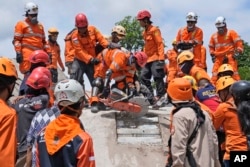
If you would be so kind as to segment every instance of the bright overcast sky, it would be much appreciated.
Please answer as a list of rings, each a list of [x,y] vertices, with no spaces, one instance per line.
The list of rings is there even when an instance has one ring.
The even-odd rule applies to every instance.
[[[171,42],[176,35],[177,32],[180,27],[186,26],[185,17],[188,11],[194,11],[199,15],[197,26],[203,29],[205,46],[207,47],[210,36],[216,31],[214,24],[214,22],[217,16],[224,16],[226,19],[228,28],[236,30],[245,42],[249,42],[250,26],[250,0],[189,0],[34,0],[33,2],[37,3],[39,7],[39,12],[38,19],[44,26],[47,34],[48,27],[56,27],[60,30],[58,41],[61,47],[63,60],[64,60],[63,50],[64,52],[64,38],[69,31],[74,27],[74,18],[77,13],[84,13],[87,15],[89,23],[95,26],[104,34],[110,34],[111,30],[115,23],[122,20],[126,16],[136,16],[137,12],[142,9],[146,9],[151,12],[153,24],[159,26],[168,47],[164,50],[171,48]],[[0,55],[4,55],[11,58],[15,58],[15,53],[12,41],[16,22],[25,18],[23,15],[26,2],[31,2],[26,0],[2,0],[0,7],[1,22],[0,31]],[[211,63],[209,53],[207,58],[209,66],[208,70],[211,70]]]

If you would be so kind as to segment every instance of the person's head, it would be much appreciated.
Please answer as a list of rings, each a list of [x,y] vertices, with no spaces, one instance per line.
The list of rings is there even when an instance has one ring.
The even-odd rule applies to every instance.
[[[147,10],[142,10],[137,13],[137,17],[136,17],[138,21],[139,21],[141,26],[146,28],[147,26],[152,24],[152,21],[150,20],[151,16],[151,13]]]
[[[190,51],[187,50],[182,52],[177,56],[177,61],[178,65],[183,73],[185,74],[189,74],[190,71],[194,64],[193,63],[194,54]]]
[[[25,9],[25,16],[30,20],[32,24],[37,24],[38,22],[37,15],[38,17],[38,5],[32,2],[28,2],[27,4],[26,2]]]
[[[147,58],[148,58],[145,52],[139,51],[141,52],[137,52],[133,55],[136,67],[137,70],[139,70],[145,66],[147,62]]]
[[[193,79],[193,77],[189,75],[184,75],[186,76],[181,77],[187,79],[190,83],[192,87],[193,96],[195,96],[198,89],[197,83],[195,79],[194,77]]]
[[[11,60],[5,57],[0,57],[0,92],[0,98],[6,101],[11,97],[15,86],[15,83],[18,78],[18,76],[17,71],[15,66],[11,61]]]
[[[86,36],[88,32],[88,20],[86,15],[82,13],[80,13],[76,15],[75,18],[75,26],[77,27],[79,34],[83,35],[81,36]]]
[[[52,27],[48,29],[48,37],[50,42],[54,43],[58,40],[57,39],[59,32],[57,28],[53,27]]]
[[[239,80],[241,81],[234,82],[230,88],[230,91],[234,99],[235,104],[237,105],[242,102],[245,101],[249,101],[250,99],[250,82],[245,80]]]
[[[233,76],[234,72],[232,66],[229,64],[223,64],[219,67],[218,71],[218,75],[217,73],[218,78],[225,76]]]
[[[82,85],[77,81],[73,79],[66,79],[57,83],[54,90],[55,100],[61,111],[61,113],[70,115],[74,115],[79,117],[81,115],[83,107],[84,107],[84,91]]]
[[[199,90],[201,88],[205,88],[207,86],[211,84],[210,80],[206,79],[207,78],[203,78],[199,80],[198,84]]]
[[[169,101],[174,105],[175,105],[179,103],[187,103],[191,101],[193,101],[193,96],[191,83],[186,79],[184,78],[176,78],[172,80],[168,83],[167,93]]]
[[[215,25],[218,31],[218,34],[222,35],[226,32],[227,28],[226,21],[225,17],[221,16],[217,17],[215,21]]]
[[[124,39],[126,35],[126,31],[124,27],[120,25],[117,25],[113,27],[112,30],[111,34],[112,36],[112,42],[117,43],[123,39]]]
[[[48,94],[48,90],[50,86],[51,78],[49,78],[49,73],[43,70],[36,70],[34,69],[28,77],[26,83],[26,84],[28,87],[26,94],[28,95],[32,95],[37,96],[41,94]]]
[[[196,22],[197,24],[198,17],[196,13],[192,12],[188,12],[186,16],[187,27],[188,31],[193,31],[195,27]]]
[[[175,37],[172,41],[172,45],[175,50],[177,51],[178,50],[177,46],[177,42]]]
[[[216,83],[216,92],[219,96],[222,102],[223,102],[227,101],[231,96],[232,98],[232,96],[229,90],[231,85],[236,81],[231,77],[229,76],[225,76],[220,78],[219,78]]]
[[[30,62],[31,62],[31,66],[30,71],[31,71],[36,68],[39,67],[45,67],[50,63],[50,59],[48,55],[45,51],[41,50],[36,50],[32,52],[29,58]]]

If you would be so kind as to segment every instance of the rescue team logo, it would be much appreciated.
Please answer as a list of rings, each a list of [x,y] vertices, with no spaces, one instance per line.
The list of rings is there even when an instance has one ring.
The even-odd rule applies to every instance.
[[[231,151],[230,154],[230,167],[249,167],[250,165],[250,151]]]
[[[61,91],[58,97],[59,97],[59,100],[63,99],[67,99],[68,98],[66,93],[62,91],[62,93]]]

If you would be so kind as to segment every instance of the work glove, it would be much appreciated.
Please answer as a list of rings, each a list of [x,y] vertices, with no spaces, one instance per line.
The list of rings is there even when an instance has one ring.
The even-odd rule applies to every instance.
[[[109,96],[110,92],[110,88],[108,87],[104,87],[104,88],[100,96],[102,98],[107,98]]]
[[[100,60],[96,58],[92,58],[90,61],[90,64],[95,65],[99,64],[100,62]]]
[[[109,49],[116,49],[116,48],[120,49],[121,47],[121,45],[117,43],[110,42],[108,46]]]
[[[234,59],[237,60],[239,58],[240,54],[239,52],[235,52],[233,56]]]
[[[16,62],[18,63],[22,63],[23,61],[23,55],[20,53],[16,53]]]
[[[216,58],[214,54],[211,54],[211,58],[213,63],[215,63]]]

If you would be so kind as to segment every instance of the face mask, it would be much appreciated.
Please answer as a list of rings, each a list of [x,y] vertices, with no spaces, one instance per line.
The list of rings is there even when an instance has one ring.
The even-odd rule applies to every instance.
[[[32,24],[37,24],[38,22],[38,21],[37,17],[32,17],[30,21],[31,21]]]

